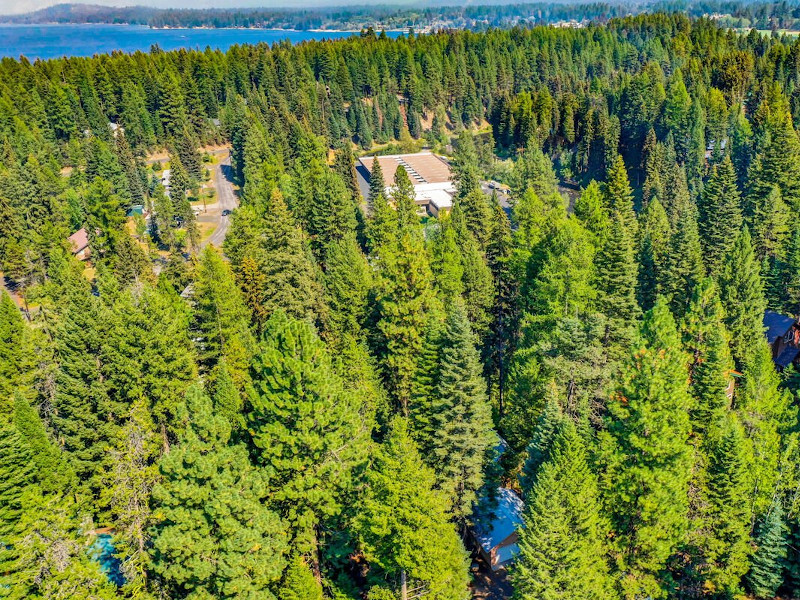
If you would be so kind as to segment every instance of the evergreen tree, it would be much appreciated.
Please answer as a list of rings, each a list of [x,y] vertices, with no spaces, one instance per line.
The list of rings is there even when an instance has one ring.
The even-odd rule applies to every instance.
[[[366,476],[367,486],[361,498],[354,525],[366,559],[393,579],[406,578],[414,585],[423,585],[427,596],[433,600],[465,600],[469,596],[466,586],[468,580],[466,552],[449,518],[449,500],[446,494],[435,488],[435,474],[423,462],[407,430],[407,425],[401,417],[395,417],[385,442],[379,447],[374,460]]]
[[[753,208],[754,214],[748,221],[753,233],[753,246],[759,260],[775,260],[783,257],[789,232],[789,224],[791,220],[789,208],[784,201],[778,188],[774,185],[764,197],[760,198]]]
[[[345,144],[335,153],[334,164],[334,169],[344,182],[350,194],[351,200],[355,203],[359,203],[361,198],[361,194],[358,183],[354,162],[353,150],[351,144]]]
[[[263,343],[253,363],[253,391],[250,401],[249,427],[258,460],[272,475],[273,500],[280,509],[290,527],[294,549],[302,553],[313,553],[312,561],[316,563],[319,530],[323,523],[340,511],[343,496],[353,484],[353,470],[367,461],[366,448],[374,418],[361,413],[364,399],[359,392],[350,388],[336,371],[328,350],[308,322],[291,320],[277,312],[268,322]]]
[[[358,245],[355,236],[351,234],[343,239],[332,243],[328,250],[326,258],[326,271],[324,279],[327,303],[330,308],[328,323],[331,330],[339,337],[347,334],[358,335],[366,316],[368,308],[368,297],[372,284],[372,273],[367,262]]]
[[[610,213],[618,213],[625,228],[634,239],[637,237],[638,228],[633,205],[633,196],[624,162],[621,156],[617,155],[607,174],[606,183],[604,188],[605,206]]]
[[[381,336],[388,387],[402,411],[407,415],[412,379],[422,341],[421,331],[426,311],[430,309],[434,300],[431,271],[421,236],[417,231],[403,233],[398,242],[397,247],[390,252],[385,252],[381,257],[382,266],[376,295],[378,315],[377,330]]]
[[[437,474],[438,486],[452,498],[454,514],[459,518],[466,518],[471,512],[476,493],[483,483],[483,472],[493,440],[491,417],[479,356],[474,344],[474,339],[462,302],[455,302],[450,308],[442,338],[439,366],[434,383],[433,397],[426,420],[430,423],[433,437],[422,441],[422,446],[431,449],[427,459]]]
[[[31,485],[25,489],[22,501],[25,508],[19,523],[20,534],[0,550],[0,564],[5,563],[4,556],[12,549],[17,555],[9,573],[8,584],[4,588],[4,596],[12,600],[33,599],[44,599],[65,600],[69,598],[90,598],[94,600],[111,600],[118,597],[116,587],[110,583],[106,574],[102,572],[99,564],[91,558],[86,546],[86,538],[93,535],[87,529],[77,504],[70,499],[59,495],[43,494],[38,485]]]
[[[726,155],[722,163],[713,166],[710,177],[703,190],[699,203],[699,212],[698,223],[705,261],[712,276],[717,276],[722,268],[724,259],[730,251],[741,228],[742,222],[741,199],[736,183],[736,176],[730,156]]]
[[[204,372],[211,375],[212,379],[217,376],[215,370],[220,360],[224,362],[238,389],[243,390],[248,384],[248,371],[250,360],[255,349],[255,343],[249,329],[250,317],[234,278],[233,274],[219,252],[213,246],[208,246],[201,255],[194,284],[194,326],[199,330],[200,338],[198,345],[199,363]]]
[[[85,283],[77,279],[69,279],[63,291],[62,305],[55,331],[56,360],[58,367],[55,377],[55,389],[53,397],[53,412],[51,420],[55,435],[80,481],[85,492],[95,494],[99,489],[98,477],[103,463],[110,432],[117,418],[108,393],[108,387],[102,367],[102,346],[104,342],[101,326],[104,318],[100,304],[90,293]]]
[[[754,254],[748,229],[744,228],[737,238],[733,247],[726,257],[722,271],[719,277],[720,296],[726,316],[726,324],[731,335],[731,351],[740,369],[746,362],[751,351],[763,337],[763,319],[765,304],[759,265]]]
[[[464,291],[464,269],[457,240],[457,234],[449,218],[445,217],[441,221],[441,225],[432,240],[432,252],[431,265],[439,295],[443,302],[448,304],[461,297]]]
[[[693,290],[705,275],[705,271],[697,226],[695,206],[687,202],[680,207],[679,214],[675,230],[670,240],[670,247],[666,280],[667,294],[670,299],[670,307],[674,315],[679,319],[684,315]]]
[[[480,178],[478,164],[478,156],[474,138],[471,131],[464,129],[459,135],[455,145],[454,157],[452,164],[453,176],[456,186],[459,198],[464,198],[476,190],[480,192]]]
[[[560,430],[565,419],[559,402],[554,392],[547,399],[544,409],[537,420],[532,437],[527,447],[525,459],[520,476],[520,484],[525,498],[528,498],[535,484],[541,467],[549,459],[555,436]]]
[[[751,510],[747,497],[747,467],[746,444],[743,429],[734,417],[729,417],[722,430],[719,440],[714,443],[711,450],[708,471],[708,505],[704,519],[706,536],[704,543],[705,559],[709,565],[707,577],[708,587],[713,591],[730,597],[740,592],[740,581],[748,569],[750,549],[750,534]]]
[[[689,357],[689,365],[690,391],[695,401],[692,413],[692,424],[695,431],[704,432],[716,428],[722,420],[730,406],[728,395],[728,388],[733,368],[733,363],[729,348],[729,339],[724,322],[724,315],[716,286],[711,278],[706,278],[697,285],[681,328],[685,350]]]
[[[491,233],[490,225],[492,216],[491,211],[491,207],[486,196],[480,188],[477,188],[460,199],[458,202],[463,213],[467,229],[472,235],[482,250],[487,247]]]
[[[755,538],[755,550],[751,559],[750,570],[747,574],[746,579],[747,585],[753,595],[758,598],[773,598],[782,581],[782,561],[786,553],[786,544],[784,514],[780,501],[774,502],[765,518],[758,525]]]
[[[37,410],[20,391],[14,394],[13,423],[16,429],[22,436],[26,445],[31,450],[32,462],[38,484],[45,493],[61,493],[75,486],[75,475],[62,452],[51,439]]]
[[[35,470],[32,463],[33,455],[31,449],[25,442],[23,436],[10,420],[3,416],[0,420],[0,487],[0,537],[5,541],[0,551],[0,583],[4,586],[9,585],[9,580],[2,575],[11,573],[18,557],[18,551],[10,545],[10,541],[24,534],[21,523],[23,512],[27,508],[23,505],[25,489],[35,482]]]
[[[496,385],[496,393],[498,416],[502,419],[506,377],[506,367],[510,350],[513,346],[514,336],[512,332],[516,316],[518,285],[510,266],[513,254],[513,241],[510,222],[504,210],[500,205],[495,194],[493,205],[492,233],[486,253],[487,263],[492,273],[495,300],[490,312],[492,317],[490,331],[484,344],[487,355],[487,362],[490,368],[488,381],[490,388]]]
[[[163,445],[167,448],[178,424],[176,416],[187,389],[197,378],[194,348],[189,334],[190,314],[188,307],[171,286],[162,284],[155,288],[144,286],[140,289],[132,289],[121,296],[111,309],[115,317],[110,323],[107,343],[104,349],[104,380],[114,401],[111,414],[118,423],[120,418],[128,413],[131,403],[143,397],[148,399],[153,420],[160,431]]]
[[[592,180],[583,190],[575,203],[574,213],[586,230],[592,235],[596,249],[600,249],[605,245],[610,226],[610,217],[604,203],[603,195],[600,186],[596,181]]]
[[[635,259],[634,241],[626,228],[621,214],[615,211],[612,215],[607,239],[596,257],[596,267],[597,287],[599,294],[597,305],[600,310],[608,319],[607,343],[625,348],[633,335],[634,324],[638,316],[639,310],[636,299],[637,265]]]
[[[278,595],[280,600],[323,600],[323,594],[321,586],[302,557],[297,556],[290,563]]]
[[[368,198],[370,205],[374,206],[378,196],[386,196],[386,186],[382,171],[378,157],[373,157],[373,162],[370,175],[370,181],[369,194]]]
[[[0,414],[9,414],[14,391],[30,386],[34,367],[34,353],[30,342],[31,336],[17,306],[8,294],[3,289],[0,293]]]
[[[468,230],[460,203],[457,199],[451,213],[451,222],[454,230],[455,238],[459,245],[462,270],[463,296],[470,321],[476,333],[482,337],[490,322],[490,309],[494,301],[494,292],[492,284],[492,274],[487,264],[483,254],[473,236]]]
[[[389,203],[384,193],[379,193],[370,202],[370,216],[367,226],[367,235],[369,243],[369,248],[372,254],[378,256],[391,251],[396,240],[397,222],[397,213]]]
[[[752,448],[752,457],[748,466],[750,502],[756,515],[764,515],[768,510],[777,490],[781,484],[782,472],[787,468],[781,455],[782,439],[781,433],[787,431],[797,419],[796,409],[792,406],[790,394],[780,387],[780,377],[775,371],[771,349],[763,336],[750,351],[743,369],[743,384],[737,392],[736,400],[737,410]]]
[[[667,214],[658,198],[654,197],[647,205],[641,216],[640,229],[641,235],[638,249],[639,273],[637,292],[638,302],[643,311],[650,310],[654,305],[657,297],[664,294],[667,289],[669,247],[671,232],[669,221]]]
[[[120,428],[110,455],[112,468],[104,477],[104,485],[100,500],[109,512],[114,523],[114,555],[120,562],[120,572],[124,580],[125,593],[134,598],[146,597],[148,568],[150,564],[148,552],[151,540],[149,528],[155,523],[150,506],[150,501],[153,488],[159,479],[158,467],[155,461],[159,453],[160,443],[150,416],[148,403],[141,397],[133,402],[126,424]]]
[[[402,165],[397,167],[394,178],[394,183],[391,196],[397,214],[398,224],[398,230],[401,234],[406,231],[413,231],[416,227],[419,221],[416,211],[415,196],[414,188],[405,169]]]
[[[214,415],[211,401],[197,385],[187,392],[186,403],[179,410],[178,417],[184,427],[178,435],[178,444],[158,462],[163,480],[152,489],[156,521],[151,552],[153,568],[173,597],[256,598],[272,598],[271,588],[279,579],[285,563],[283,555],[286,550],[285,529],[277,515],[264,503],[269,488],[265,473],[252,467],[245,446],[229,444],[231,428],[225,417]]]
[[[555,597],[567,599],[615,598],[604,546],[606,525],[600,515],[600,504],[596,478],[590,469],[584,444],[571,421],[564,420],[553,437],[548,459],[539,467],[534,485],[527,496],[524,517],[525,526],[520,533],[520,552],[513,569],[514,597],[522,600]]]
[[[602,434],[609,461],[603,480],[608,510],[616,533],[615,542],[623,574],[620,584],[625,598],[635,598],[644,594],[654,597],[664,597],[659,574],[665,567],[667,560],[685,538],[687,523],[687,496],[691,465],[689,410],[692,404],[687,389],[686,365],[674,321],[663,298],[646,315],[640,329],[639,338],[623,371],[618,390],[609,406],[608,432]]]
[[[269,201],[266,228],[260,239],[260,244],[255,257],[264,276],[262,295],[260,302],[266,314],[271,314],[280,309],[292,317],[313,319],[321,313],[321,290],[316,278],[315,269],[311,258],[304,247],[301,231],[294,222],[280,192],[275,191]]]
[[[745,214],[748,218],[755,214],[754,207],[762,200],[768,196],[772,187],[778,187],[781,196],[788,205],[796,209],[800,198],[800,186],[791,174],[800,169],[800,141],[794,128],[788,102],[781,93],[773,89],[769,92],[773,97],[769,99],[768,115],[764,126],[766,135],[758,154],[748,173],[748,200]]]

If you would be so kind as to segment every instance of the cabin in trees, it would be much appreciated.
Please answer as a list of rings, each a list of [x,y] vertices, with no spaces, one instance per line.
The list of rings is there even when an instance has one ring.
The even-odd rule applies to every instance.
[[[763,322],[766,329],[767,340],[771,347],[773,359],[778,370],[782,370],[793,363],[800,368],[800,324],[797,319],[768,310],[765,313]]]
[[[88,233],[85,228],[81,228],[70,236],[69,236],[68,240],[71,246],[73,255],[77,258],[82,261],[86,260],[90,258],[90,251]]]
[[[484,499],[476,511],[475,522],[472,533],[481,556],[494,571],[504,568],[519,554],[518,534],[523,522],[523,513],[524,503],[518,494],[509,488],[499,487],[496,491],[495,499]]]
[[[362,194],[366,198],[368,194],[370,175],[375,160],[379,161],[386,185],[386,193],[390,198],[395,174],[399,165],[404,167],[413,185],[416,196],[415,201],[421,211],[436,217],[441,212],[450,210],[455,190],[449,165],[443,158],[429,152],[422,152],[414,154],[393,155],[372,157],[362,157],[358,162],[356,169]]]

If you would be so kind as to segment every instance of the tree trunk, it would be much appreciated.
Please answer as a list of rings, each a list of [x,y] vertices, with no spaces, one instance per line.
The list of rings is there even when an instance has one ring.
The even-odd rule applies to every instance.
[[[401,600],[408,600],[407,582],[406,575],[406,571],[401,569]]]

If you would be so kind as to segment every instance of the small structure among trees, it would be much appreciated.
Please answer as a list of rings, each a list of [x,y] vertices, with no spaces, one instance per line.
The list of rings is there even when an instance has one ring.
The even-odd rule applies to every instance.
[[[767,309],[764,315],[764,325],[768,342],[771,348],[773,359],[778,370],[782,370],[793,363],[800,366],[800,322],[794,318]]]

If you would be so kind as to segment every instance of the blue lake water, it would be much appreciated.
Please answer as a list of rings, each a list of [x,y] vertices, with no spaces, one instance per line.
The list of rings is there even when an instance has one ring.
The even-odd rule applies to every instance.
[[[0,25],[0,57],[19,58],[22,54],[30,60],[54,58],[65,56],[90,56],[100,53],[109,53],[116,50],[127,52],[147,51],[156,43],[162,50],[171,50],[179,48],[203,49],[207,47],[224,50],[236,44],[267,42],[271,43],[289,39],[293,43],[314,39],[334,39],[350,36],[354,33],[339,32],[290,31],[257,29],[151,29],[145,26],[88,24],[84,25],[55,24],[51,25]],[[400,32],[387,32],[387,35],[397,36]]]

